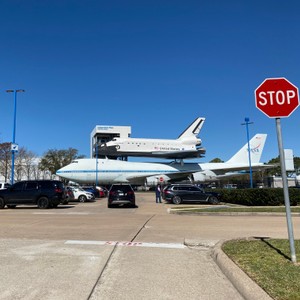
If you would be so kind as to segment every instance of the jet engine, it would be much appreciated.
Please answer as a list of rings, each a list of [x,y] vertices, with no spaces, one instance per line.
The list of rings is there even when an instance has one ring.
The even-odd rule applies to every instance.
[[[161,184],[168,182],[170,179],[168,176],[164,175],[154,175],[156,176],[151,176],[146,178],[145,183],[148,186],[154,186],[158,184],[158,183],[162,183]]]
[[[192,174],[191,177],[193,182],[202,182],[215,181],[217,178],[216,174],[213,172],[209,170],[207,170],[205,171],[197,172]]]

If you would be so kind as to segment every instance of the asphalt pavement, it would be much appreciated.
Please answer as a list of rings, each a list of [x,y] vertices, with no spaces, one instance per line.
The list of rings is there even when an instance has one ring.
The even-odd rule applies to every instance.
[[[267,294],[263,291],[222,252],[221,245],[224,240],[240,237],[267,236],[275,238],[286,238],[286,223],[284,216],[213,216],[173,215],[169,214],[170,204],[156,204],[153,194],[137,193],[137,208],[126,208],[108,209],[105,198],[91,203],[74,203],[57,209],[41,210],[31,207],[24,207],[0,210],[0,299],[102,299],[227,299],[270,299]],[[300,227],[299,217],[295,217],[295,229]],[[299,231],[295,230],[295,238],[299,237]]]

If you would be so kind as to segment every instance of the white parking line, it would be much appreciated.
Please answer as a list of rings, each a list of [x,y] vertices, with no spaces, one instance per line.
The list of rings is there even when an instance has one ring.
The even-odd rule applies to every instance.
[[[69,240],[65,242],[65,244],[82,245],[104,245],[117,246],[136,247],[140,247],[161,248],[178,249],[182,249],[186,248],[186,246],[182,244],[176,243],[153,243],[135,242],[131,242],[125,241],[121,242],[115,241],[95,241],[75,240]]]
[[[87,212],[60,212],[54,211],[56,212],[45,211],[47,212],[34,212],[31,214],[40,215],[89,215],[93,213]]]

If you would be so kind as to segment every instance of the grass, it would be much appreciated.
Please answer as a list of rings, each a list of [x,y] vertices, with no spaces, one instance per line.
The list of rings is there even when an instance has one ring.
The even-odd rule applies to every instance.
[[[280,206],[280,207],[269,206],[267,207],[243,207],[245,206],[237,207],[220,207],[216,206],[207,208],[194,207],[196,206],[186,207],[187,206],[183,207],[172,207],[172,210],[177,211],[175,210],[180,210],[180,212],[197,212],[201,213],[201,212],[205,213],[209,212],[214,213],[218,213],[229,212],[227,213],[236,212],[242,212],[257,213],[261,212],[270,213],[284,213],[286,212],[285,207]],[[291,207],[291,212],[298,213],[300,213],[300,207]]]
[[[289,240],[264,239],[262,238],[255,240],[235,240],[224,243],[222,249],[232,260],[274,299],[287,300],[296,300],[300,299],[300,265],[291,263],[290,255]],[[296,255],[297,259],[300,259],[300,240],[295,240]]]

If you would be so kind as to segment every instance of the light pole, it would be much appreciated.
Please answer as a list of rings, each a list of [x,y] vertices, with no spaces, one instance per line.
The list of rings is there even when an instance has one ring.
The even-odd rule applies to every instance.
[[[96,156],[96,181],[95,188],[97,187],[98,177],[98,145],[97,141],[95,146]]]
[[[253,181],[252,174],[251,157],[251,152],[249,138],[249,131],[248,126],[249,124],[253,124],[253,122],[249,122],[250,120],[247,116],[245,119],[245,123],[240,124],[242,125],[246,125],[247,138],[248,150],[249,167],[250,173],[250,188],[253,188]]]
[[[13,90],[6,90],[6,92],[10,93],[14,93],[14,111],[13,130],[13,136],[11,148],[12,158],[11,177],[11,184],[15,183],[14,182],[14,169],[15,151],[16,153],[18,151],[18,147],[15,142],[16,130],[16,118],[17,100],[17,93],[20,92],[25,92],[25,90],[21,89],[17,89]]]

